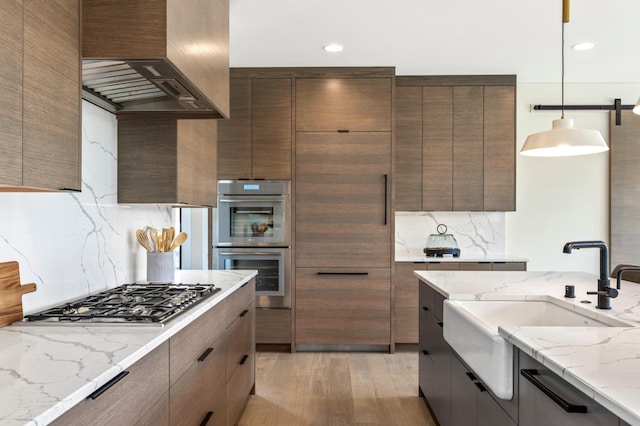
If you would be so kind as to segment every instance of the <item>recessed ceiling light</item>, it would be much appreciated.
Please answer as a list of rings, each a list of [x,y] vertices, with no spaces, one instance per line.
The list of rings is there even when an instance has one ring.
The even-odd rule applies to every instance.
[[[339,44],[335,43],[331,43],[331,44],[324,46],[323,49],[324,50],[327,52],[335,53],[340,52],[343,50],[343,46]]]
[[[584,42],[573,45],[572,48],[575,50],[588,50],[593,48],[594,46],[594,44],[590,42]]]

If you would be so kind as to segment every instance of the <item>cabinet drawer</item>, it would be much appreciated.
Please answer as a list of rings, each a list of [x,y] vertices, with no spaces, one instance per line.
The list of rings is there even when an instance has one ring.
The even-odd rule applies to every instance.
[[[198,358],[223,334],[225,327],[222,318],[225,318],[225,309],[226,303],[224,301],[211,309],[170,339],[170,383],[173,384],[181,377],[183,373],[198,362]]]
[[[171,406],[170,410],[171,426],[183,425],[187,426],[200,424],[207,416],[211,417],[207,425],[225,425],[225,399],[222,394],[226,384],[225,365],[226,359],[225,338],[221,337],[210,346],[213,349],[202,361],[198,361],[193,365],[171,386],[170,393]]]
[[[256,324],[256,343],[269,344],[287,344],[291,343],[291,309],[286,309],[256,308],[255,312]]]
[[[249,396],[255,383],[255,352],[252,350],[245,361],[235,372],[231,378],[227,383],[226,392],[226,411],[227,425],[233,425],[237,423]]]
[[[492,263],[490,262],[461,262],[459,265],[459,270],[464,271],[491,271],[492,269]]]
[[[519,395],[520,400],[519,409],[519,424],[523,426],[534,425],[563,426],[578,425],[582,426],[589,425],[618,425],[618,418],[585,394],[529,356],[520,351]],[[568,412],[542,390],[533,383],[539,383],[548,390],[549,394],[575,406],[580,406],[587,412]],[[528,377],[523,375],[522,371],[529,372]]]
[[[460,269],[460,263],[458,262],[427,262],[427,270],[436,270],[451,271],[455,271]]]
[[[526,271],[526,262],[493,262],[492,267],[492,271]]]
[[[229,327],[255,299],[255,278],[254,278],[237,290],[225,300],[226,308],[225,306],[226,316],[226,327]]]
[[[226,375],[226,381],[230,378],[239,367],[243,361],[245,356],[255,351],[255,337],[254,333],[255,311],[255,302],[245,309],[246,314],[238,318],[228,330],[227,337]]]
[[[442,321],[443,313],[443,303],[445,299],[442,295],[424,283],[419,283],[419,290],[420,310],[423,311],[425,310],[430,312],[440,321]]]
[[[169,381],[168,373],[169,369],[169,343],[165,342],[153,351],[125,370],[129,373],[110,387],[103,386],[104,392],[93,399],[89,397],[56,420],[53,424],[60,425],[118,425],[135,424],[142,419],[155,417],[148,411],[153,407],[161,411],[165,408],[156,404],[168,391]]]

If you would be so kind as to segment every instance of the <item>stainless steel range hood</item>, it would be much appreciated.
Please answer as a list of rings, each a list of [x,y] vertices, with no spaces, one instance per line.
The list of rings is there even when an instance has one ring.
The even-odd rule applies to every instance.
[[[228,0],[150,0],[143,2],[132,2],[128,0],[83,0],[83,41],[82,45],[83,65],[82,73],[83,98],[119,115],[140,114],[168,114],[176,118],[229,118],[228,11]]]

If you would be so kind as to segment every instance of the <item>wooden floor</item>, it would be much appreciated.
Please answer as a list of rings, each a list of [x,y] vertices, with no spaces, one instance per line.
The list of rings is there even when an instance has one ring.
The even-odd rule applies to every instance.
[[[400,425],[435,425],[424,402],[418,395],[418,356],[415,348],[398,349],[395,354],[347,352],[299,352],[294,354],[277,352],[256,352],[256,394],[251,396],[239,424],[244,425]]]

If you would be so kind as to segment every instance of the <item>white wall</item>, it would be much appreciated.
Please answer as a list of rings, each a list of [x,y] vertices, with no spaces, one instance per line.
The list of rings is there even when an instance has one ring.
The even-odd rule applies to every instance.
[[[0,262],[18,260],[22,283],[36,282],[38,291],[23,296],[24,311],[30,313],[52,305],[129,282],[146,279],[146,252],[136,243],[135,230],[149,224],[157,228],[171,226],[173,213],[171,207],[160,205],[147,205],[125,206],[117,204],[117,122],[114,115],[83,101],[82,138],[82,193],[0,193]]]
[[[609,242],[609,153],[588,156],[557,158],[534,158],[517,155],[517,211],[506,215],[506,248],[508,253],[529,258],[528,270],[554,270],[598,272],[598,251],[594,249],[575,251],[571,254],[562,254],[562,248],[565,242],[573,240],[601,240]],[[517,92],[517,153],[529,134],[550,129],[552,120],[560,117],[560,111],[531,111],[530,107],[536,104],[557,105],[561,103],[561,84],[519,84]],[[634,104],[640,94],[640,84],[565,84],[565,104],[613,104],[614,98],[620,98],[623,104]],[[564,116],[574,119],[574,126],[599,130],[605,139],[609,141],[609,113],[598,111],[567,111]]]

